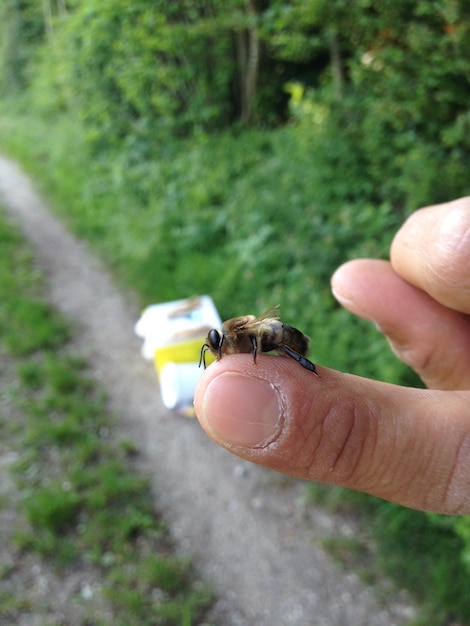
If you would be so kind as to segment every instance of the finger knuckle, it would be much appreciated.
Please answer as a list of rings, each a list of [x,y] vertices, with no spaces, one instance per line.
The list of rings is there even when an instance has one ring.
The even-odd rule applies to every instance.
[[[355,486],[363,482],[362,477],[368,474],[370,466],[369,462],[373,455],[376,439],[376,432],[375,419],[366,401],[356,396],[333,401],[323,418],[315,456],[316,468],[322,468],[322,480],[341,484],[347,486]]]

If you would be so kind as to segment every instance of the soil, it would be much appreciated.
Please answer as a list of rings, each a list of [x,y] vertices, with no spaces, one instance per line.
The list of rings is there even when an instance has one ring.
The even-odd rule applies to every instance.
[[[132,330],[140,312],[133,294],[118,289],[105,269],[82,241],[76,240],[48,210],[26,176],[10,161],[0,156],[0,198],[10,215],[19,225],[32,246],[37,264],[45,272],[50,302],[75,325],[74,349],[91,363],[94,377],[109,395],[110,408],[118,418],[118,429],[122,436],[135,442],[139,452],[139,470],[151,479],[156,508],[167,521],[179,551],[192,557],[196,569],[215,591],[216,599],[210,622],[219,626],[396,626],[408,623],[416,613],[405,593],[392,591],[384,582],[371,586],[364,583],[354,569],[340,568],[320,546],[325,537],[352,538],[359,530],[354,520],[305,503],[305,485],[244,462],[216,446],[204,434],[197,421],[180,417],[163,408],[153,367],[140,356],[141,343]],[[56,574],[36,558],[15,552],[7,539],[18,518],[15,505],[15,492],[7,468],[15,454],[0,445],[0,496],[9,495],[10,506],[2,508],[0,519],[0,563],[14,570],[16,588],[31,590],[29,624],[74,624],[72,598],[80,597],[84,603],[94,595],[89,591],[100,582],[92,571],[75,571],[58,580]],[[34,607],[48,600],[47,622],[34,620]],[[14,410],[2,394],[2,412]]]

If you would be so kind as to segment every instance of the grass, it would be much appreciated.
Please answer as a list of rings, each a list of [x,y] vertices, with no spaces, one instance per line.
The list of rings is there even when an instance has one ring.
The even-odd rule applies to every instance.
[[[87,363],[70,353],[68,342],[73,332],[65,322],[44,300],[42,277],[34,268],[31,254],[17,230],[0,215],[0,266],[3,270],[0,285],[0,326],[2,330],[1,352],[15,361],[16,378],[7,391],[17,406],[19,418],[13,422],[0,418],[1,437],[19,453],[13,469],[20,496],[21,513],[28,524],[21,524],[14,534],[14,540],[21,551],[33,552],[65,573],[75,564],[84,563],[97,569],[103,581],[103,594],[113,613],[112,626],[139,625],[190,625],[199,622],[211,603],[211,595],[206,586],[197,579],[188,560],[175,555],[164,521],[156,515],[147,480],[132,470],[131,461],[136,449],[131,442],[119,442],[112,437],[113,419],[107,412],[104,394],[87,374]],[[0,594],[0,621],[21,610],[24,603],[19,589],[15,598],[8,594]],[[7,578],[10,571],[2,571],[2,578]]]
[[[470,624],[469,572],[461,556],[464,552],[465,544],[455,531],[452,519],[396,506],[385,501],[341,488],[314,484],[308,487],[310,498],[330,510],[353,516],[364,531],[353,538],[328,538],[323,545],[336,561],[349,568],[353,567],[368,584],[386,574],[400,588],[407,590],[420,607],[418,616],[411,626],[442,626],[452,621],[457,624]]]

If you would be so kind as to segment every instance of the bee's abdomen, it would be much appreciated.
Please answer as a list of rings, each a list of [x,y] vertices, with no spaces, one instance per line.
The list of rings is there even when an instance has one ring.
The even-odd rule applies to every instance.
[[[304,356],[307,354],[310,340],[308,336],[304,335],[302,332],[295,328],[285,324],[283,324],[283,339],[282,343],[286,344],[295,351],[300,354]]]

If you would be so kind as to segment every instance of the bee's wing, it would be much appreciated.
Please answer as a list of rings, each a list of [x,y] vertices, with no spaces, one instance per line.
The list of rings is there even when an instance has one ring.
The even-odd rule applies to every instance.
[[[264,320],[269,318],[270,319],[279,319],[280,317],[280,305],[276,305],[263,312],[252,321],[253,324]]]
[[[225,329],[225,334],[240,333],[247,330],[256,331],[260,326],[262,321],[269,319],[279,319],[280,315],[279,304],[274,307],[272,307],[258,316],[248,315],[231,319],[225,322],[221,328]]]

